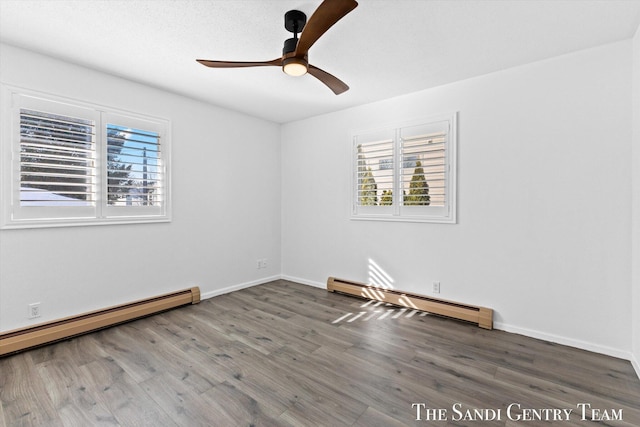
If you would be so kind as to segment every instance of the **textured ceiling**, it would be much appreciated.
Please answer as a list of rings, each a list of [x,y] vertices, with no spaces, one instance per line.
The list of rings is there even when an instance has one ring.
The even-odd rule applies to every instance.
[[[483,0],[359,0],[359,6],[327,32],[310,50],[310,62],[345,81],[352,88],[338,97],[310,75],[297,78],[287,76],[277,67],[230,69],[210,69],[195,63],[195,59],[270,61],[280,56],[284,40],[291,35],[283,27],[283,14],[290,9],[302,9],[309,17],[322,1],[318,0],[257,0],[253,1],[159,0],[0,0],[0,41],[266,119],[283,123],[392,97],[563,54],[632,37],[640,22],[640,0]]]

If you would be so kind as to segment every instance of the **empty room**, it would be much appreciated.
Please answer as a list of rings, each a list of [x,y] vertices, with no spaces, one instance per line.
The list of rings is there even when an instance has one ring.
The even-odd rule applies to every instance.
[[[360,426],[640,426],[640,0],[0,0],[0,426]]]

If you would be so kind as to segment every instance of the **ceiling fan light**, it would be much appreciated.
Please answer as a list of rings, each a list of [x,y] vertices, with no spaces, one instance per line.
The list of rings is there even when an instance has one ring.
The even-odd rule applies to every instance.
[[[288,75],[296,77],[301,76],[307,73],[308,69],[307,63],[305,60],[297,58],[290,58],[285,60],[283,64],[283,71]]]

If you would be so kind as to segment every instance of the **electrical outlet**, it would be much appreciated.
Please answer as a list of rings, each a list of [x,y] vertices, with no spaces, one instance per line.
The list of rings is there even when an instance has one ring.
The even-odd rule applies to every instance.
[[[257,269],[261,269],[262,267],[262,260],[260,259],[259,258],[256,262],[256,267]]]
[[[262,268],[267,268],[267,259],[265,258],[263,259],[262,260]]]
[[[440,282],[433,281],[433,293],[440,293]]]
[[[39,302],[37,303],[33,303],[28,305],[28,318],[30,319],[40,317],[41,313],[40,312],[40,304]]]

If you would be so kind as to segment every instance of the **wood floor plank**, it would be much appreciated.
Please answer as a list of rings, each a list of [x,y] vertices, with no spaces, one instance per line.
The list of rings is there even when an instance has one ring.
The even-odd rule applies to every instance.
[[[260,310],[281,318],[286,319],[290,318],[296,314],[285,307],[275,306],[268,301],[262,301],[259,297],[247,298],[244,294],[240,297],[236,292],[222,296],[219,300],[216,297],[214,302],[217,307],[224,307],[232,309],[237,312],[248,311],[256,309]]]
[[[98,358],[107,356],[100,342],[96,341],[94,334],[88,334],[69,339],[64,341],[66,345],[48,345],[33,349],[29,352],[34,363],[37,364],[56,359],[67,360],[72,359],[77,366],[86,364]]]
[[[393,418],[386,415],[375,408],[369,406],[367,409],[358,419],[353,425],[353,427],[404,427],[408,425]],[[413,411],[410,412],[414,413]]]
[[[123,426],[153,426],[176,427],[177,425],[168,415],[163,408],[157,405],[149,396],[111,357],[93,361],[80,367],[81,374],[87,379],[88,387],[93,387],[95,396],[114,414],[119,424]]]
[[[297,328],[295,322],[291,322],[287,330],[278,329],[278,318],[262,312],[258,310],[252,310],[247,312],[236,314],[230,314],[230,321],[234,324],[242,324],[244,329],[249,331],[249,336],[259,342],[259,348],[263,347],[267,354],[283,346],[290,346],[299,349],[304,352],[309,351],[313,351],[319,347],[319,344],[305,338],[305,333]]]
[[[443,426],[521,426],[524,422],[506,418],[506,406],[515,402],[534,411],[543,408],[573,408],[571,418],[560,423],[527,420],[526,425],[535,427],[556,424],[565,427],[595,425],[580,418],[576,406],[580,401],[594,405],[589,417],[600,409],[625,416],[623,420],[596,420],[599,426],[627,427],[640,425],[640,381],[627,361],[501,331],[481,329],[470,324],[372,302],[282,280],[277,280],[86,335],[10,356],[0,358],[0,427],[181,426],[272,426],[387,427],[424,425]],[[501,419],[490,421],[453,419],[453,404],[469,410],[493,409],[502,411]],[[447,422],[417,421],[413,402],[449,411]]]
[[[291,369],[291,366],[282,363],[275,353],[265,356],[251,348],[239,343],[237,345],[225,347],[224,354],[228,356],[222,362],[234,367],[236,373],[228,380],[231,384],[253,396],[258,396],[268,394],[277,398],[285,409],[294,403],[302,399],[321,405],[330,405],[337,418],[347,421],[353,422],[366,406],[355,398],[338,390],[332,389],[301,371]],[[291,353],[295,355],[305,354],[292,349]]]
[[[495,390],[486,387],[494,378],[493,374],[471,368],[448,364],[438,359],[431,359],[428,365],[419,367],[414,364],[373,352],[363,351],[353,351],[356,347],[343,354],[342,359],[354,365],[359,364],[367,371],[376,371],[387,382],[395,381],[401,384],[417,383],[410,389],[412,393],[411,398],[405,397],[404,401],[418,402],[422,399],[427,399],[434,404],[450,406],[452,400],[470,405],[497,405],[501,402],[495,396]],[[474,385],[481,391],[474,390]],[[441,395],[447,398],[442,400]]]
[[[184,353],[176,345],[170,342],[164,342],[159,335],[155,333],[152,329],[146,328],[141,330],[133,329],[129,330],[122,328],[123,331],[130,333],[133,340],[137,335],[145,338],[143,339],[138,339],[138,350],[148,354],[153,354],[156,361],[156,366],[161,367],[156,370],[173,376],[191,387],[198,393],[202,393],[213,387],[217,381],[216,375],[211,375],[211,365],[208,360],[206,365],[195,363],[194,359],[184,359]]]
[[[125,329],[131,325],[124,325],[97,332],[97,339],[100,340],[108,355],[118,361],[118,364],[137,382],[142,382],[160,373],[163,369],[161,361],[156,355],[147,351],[141,351],[140,347],[143,343],[144,339],[132,339]]]
[[[272,426],[283,425],[282,421],[278,418],[283,413],[266,402],[262,402],[245,393],[230,383],[224,382],[209,390],[205,394],[207,398],[217,402],[234,422],[234,425],[243,426]]]
[[[409,383],[395,371],[391,371],[354,358],[350,360],[343,356],[334,359],[326,352],[318,351],[311,355],[300,354],[291,349],[284,349],[273,355],[274,359],[286,366],[298,375],[308,377],[316,388],[322,387],[327,389],[329,394],[340,394],[351,397],[364,407],[371,406],[384,410],[385,413],[402,414],[406,415],[411,403],[418,399],[426,398],[435,384],[427,374],[417,378],[413,377]],[[442,400],[443,405],[449,401]],[[439,396],[434,394],[434,400]],[[308,368],[313,365],[313,369]]]
[[[270,331],[258,329],[249,318],[239,317],[243,314],[230,312],[219,313],[216,317],[216,321],[210,324],[211,328],[229,339],[242,342],[247,345],[264,354],[268,354],[275,349],[279,348],[279,343],[275,340]]]
[[[23,426],[27,427],[41,425],[60,426],[64,425],[48,395],[43,380],[38,374],[29,353],[25,353],[0,359],[0,402],[2,406],[6,424],[10,426]]]
[[[64,425],[73,426],[120,427],[120,425],[112,415],[105,413],[89,413],[85,408],[73,403],[68,403],[56,409]]]
[[[37,373],[43,379],[47,393],[55,408],[65,424],[86,425],[119,425],[112,413],[100,402],[95,399],[92,388],[88,388],[86,380],[78,370],[76,365],[69,361],[56,358],[49,361],[44,361],[36,366]]]
[[[598,357],[598,363],[594,361],[589,352],[574,349],[574,354],[570,357],[554,358],[552,352],[545,352],[536,358],[536,372],[542,371],[553,377],[561,377],[563,384],[572,385],[578,384],[582,387],[586,387],[591,393],[597,396],[611,396],[622,402],[631,403],[640,395],[640,384],[634,380],[628,372],[618,370],[615,366],[620,359],[611,358],[609,366],[603,364]],[[589,381],[585,381],[588,377]]]
[[[318,359],[315,355],[301,353],[291,348],[284,348],[272,355],[273,363],[287,368],[281,373],[281,378],[293,387],[299,397],[296,402],[303,400],[308,403],[323,411],[331,413],[331,419],[336,419],[340,421],[339,425],[351,425],[367,407],[358,396],[351,393],[344,384],[333,381],[329,383],[315,373],[315,369],[310,369]],[[295,367],[291,364],[282,364],[282,360],[292,360],[301,363]]]
[[[340,307],[336,307],[337,304],[327,303],[325,298],[329,298],[327,292],[316,288],[310,288],[313,292],[309,293],[297,291],[295,286],[291,286],[291,282],[283,281],[278,281],[278,284],[267,284],[265,290],[250,288],[246,289],[247,293],[251,292],[255,295],[262,301],[270,304],[281,309],[288,310],[296,314],[305,316],[314,320],[326,322],[331,322],[344,313]],[[344,296],[339,296],[339,301],[342,301],[342,306],[346,307]],[[319,297],[320,294],[316,291],[322,293],[324,298]]]
[[[179,426],[204,426],[225,425],[232,426],[234,422],[219,404],[211,399],[206,399],[182,382],[168,374],[162,373],[148,379],[140,384],[152,399],[167,412],[168,416]]]
[[[0,427],[6,427],[5,416],[2,402],[0,399]]]
[[[324,402],[309,401],[305,399],[299,399],[293,404],[281,415],[281,419],[294,426],[331,426],[352,425],[352,422],[346,422],[336,417],[336,413],[332,411],[332,407]]]
[[[297,399],[296,390],[291,388],[289,384],[281,385],[277,379],[280,377],[278,369],[267,369],[265,360],[269,357],[240,342],[217,343],[221,346],[217,347],[212,344],[194,346],[189,343],[185,342],[181,348],[184,352],[186,357],[198,359],[210,359],[209,369],[219,379],[219,383],[228,382],[249,396],[269,396],[268,402],[281,413],[285,411],[289,404]],[[271,379],[275,376],[276,380]]]

